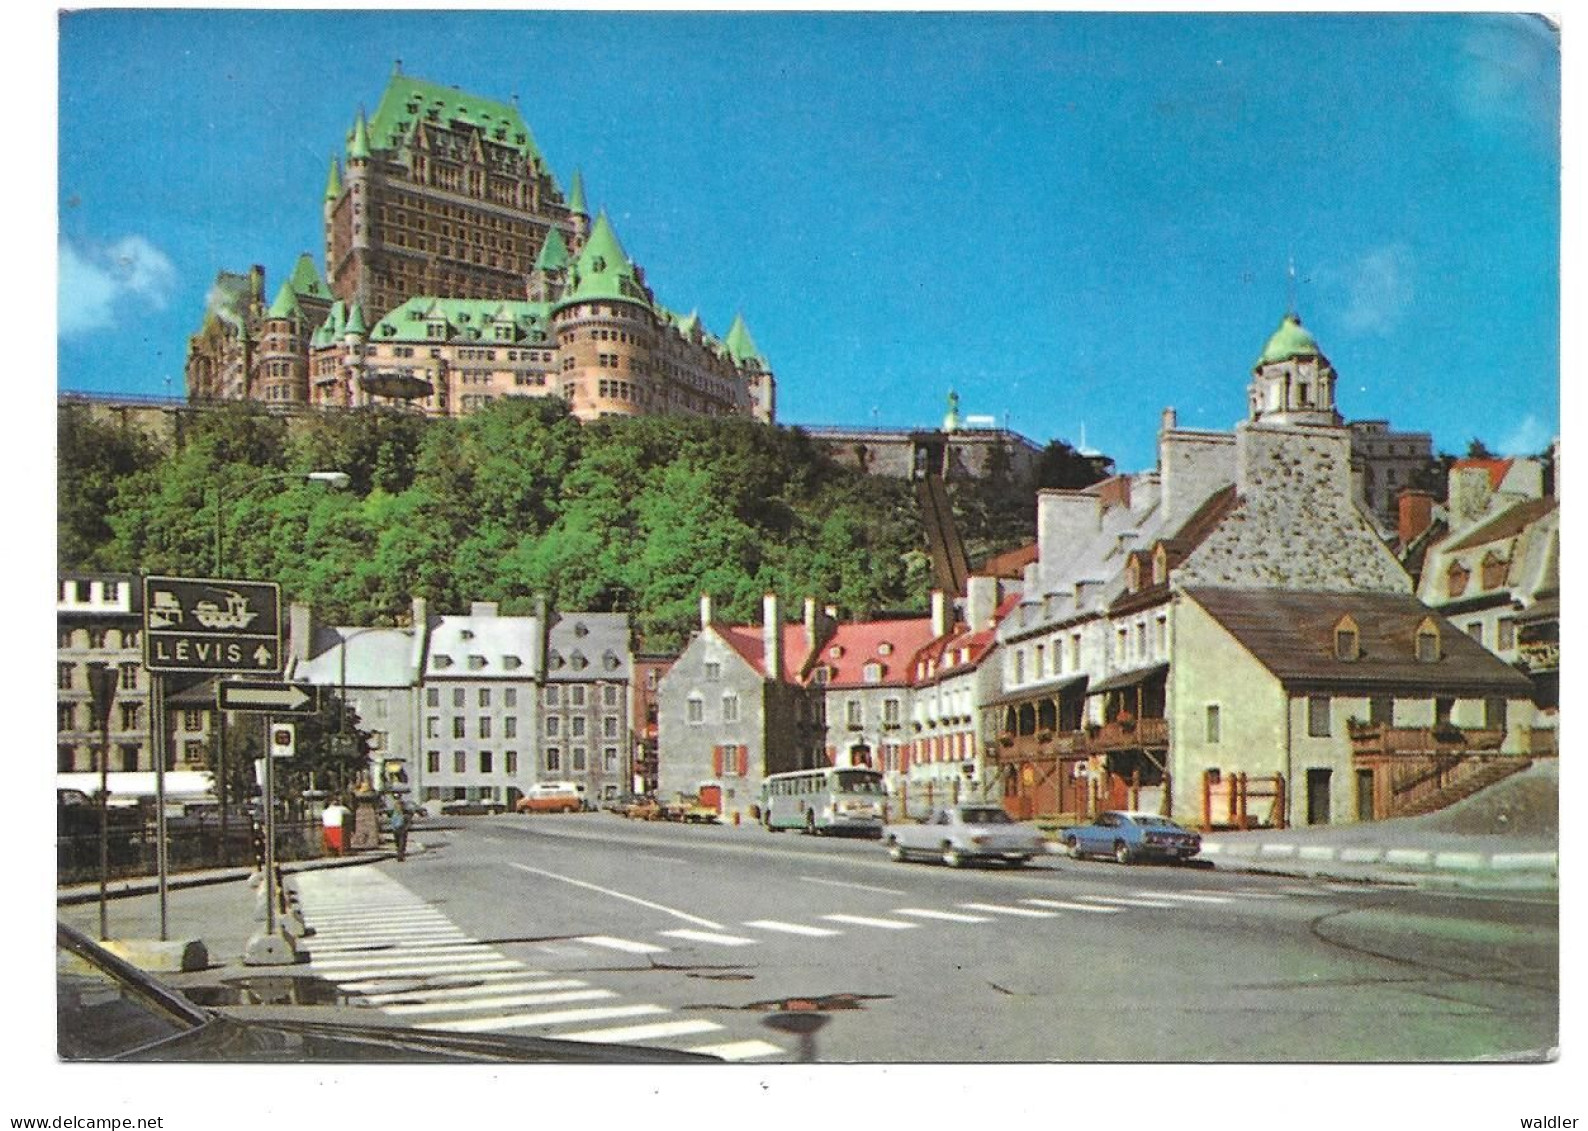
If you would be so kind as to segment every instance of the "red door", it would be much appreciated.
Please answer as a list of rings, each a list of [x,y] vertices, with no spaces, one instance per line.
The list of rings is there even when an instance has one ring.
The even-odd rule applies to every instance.
[[[698,795],[700,805],[711,808],[720,813],[722,809],[721,785],[701,785]]]

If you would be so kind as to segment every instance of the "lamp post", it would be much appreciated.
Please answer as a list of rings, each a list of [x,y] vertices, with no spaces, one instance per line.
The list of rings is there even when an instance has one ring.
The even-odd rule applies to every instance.
[[[216,718],[216,788],[220,814],[219,831],[222,865],[229,864],[229,803],[226,776],[226,713],[217,709]],[[343,489],[350,483],[350,475],[339,470],[273,472],[258,476],[239,489],[238,496],[266,482],[293,479],[325,483],[334,489]],[[214,485],[214,577],[224,577],[224,503],[226,495],[225,482],[217,481]]]

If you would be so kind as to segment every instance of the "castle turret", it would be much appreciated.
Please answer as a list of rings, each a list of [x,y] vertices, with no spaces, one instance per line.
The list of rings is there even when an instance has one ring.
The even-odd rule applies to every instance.
[[[1340,426],[1344,422],[1335,407],[1336,374],[1312,335],[1304,329],[1297,315],[1292,312],[1285,315],[1275,333],[1270,337],[1252,371],[1253,379],[1249,388],[1249,420],[1254,423]]]

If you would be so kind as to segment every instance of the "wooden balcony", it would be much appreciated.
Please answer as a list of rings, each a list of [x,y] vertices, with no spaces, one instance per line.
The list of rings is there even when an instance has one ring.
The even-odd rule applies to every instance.
[[[1003,763],[1064,758],[1082,758],[1123,750],[1168,748],[1168,720],[1160,718],[1145,718],[1126,722],[1119,720],[1073,732],[1055,732],[1041,731],[1028,735],[1002,733],[994,747],[996,760]]]
[[[1352,723],[1348,728],[1354,757],[1423,757],[1499,751],[1507,732],[1502,728],[1461,728],[1449,725],[1430,727],[1400,727],[1377,724]]]

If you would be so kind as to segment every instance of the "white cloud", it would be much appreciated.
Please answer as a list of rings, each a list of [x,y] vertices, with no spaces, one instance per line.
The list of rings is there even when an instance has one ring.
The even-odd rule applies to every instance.
[[[1353,264],[1329,273],[1332,282],[1344,291],[1341,324],[1348,332],[1365,335],[1387,335],[1393,332],[1413,301],[1414,291],[1412,280],[1414,265],[1410,249],[1402,244],[1394,244],[1369,251]]]
[[[131,235],[104,246],[75,246],[64,239],[59,245],[58,335],[63,338],[114,327],[128,300],[156,309],[164,309],[177,280],[177,272],[167,256],[141,236]]]
[[[1500,441],[1498,448],[1499,454],[1522,456],[1533,455],[1543,451],[1553,438],[1554,432],[1546,423],[1533,414],[1528,414],[1507,434]]]

